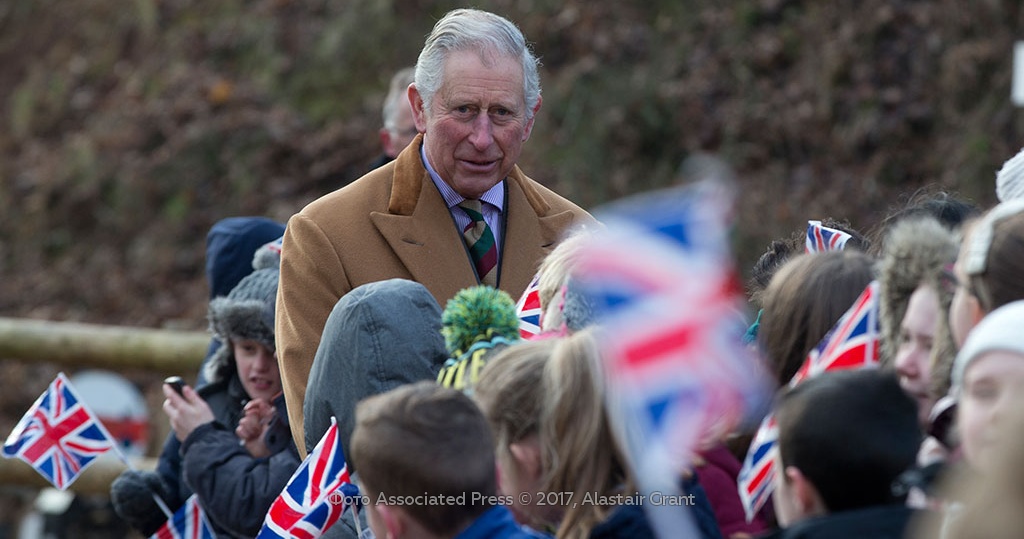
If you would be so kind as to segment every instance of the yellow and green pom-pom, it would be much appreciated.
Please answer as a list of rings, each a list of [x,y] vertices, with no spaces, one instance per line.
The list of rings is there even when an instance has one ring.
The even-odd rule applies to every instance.
[[[475,343],[484,340],[490,340],[497,336],[502,336],[509,340],[517,340],[519,336],[519,321],[516,315],[514,301],[507,293],[489,286],[482,285],[463,289],[449,300],[442,315],[442,332],[450,357],[456,357]]]

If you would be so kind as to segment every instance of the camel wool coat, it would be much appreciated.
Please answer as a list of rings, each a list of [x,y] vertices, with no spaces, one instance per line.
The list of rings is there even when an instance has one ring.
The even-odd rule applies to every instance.
[[[419,150],[423,139],[420,134],[393,162],[372,171],[356,181],[314,201],[289,219],[283,239],[280,282],[276,306],[276,340],[280,372],[296,447],[304,454],[303,405],[308,377],[325,323],[337,301],[356,286],[392,278],[404,278],[424,284],[442,308],[459,290],[479,284],[464,241],[444,201],[422,163]],[[499,258],[498,287],[517,299],[525,289],[541,261],[572,227],[597,223],[587,212],[526,176],[515,166],[505,180],[506,189],[502,251]]]

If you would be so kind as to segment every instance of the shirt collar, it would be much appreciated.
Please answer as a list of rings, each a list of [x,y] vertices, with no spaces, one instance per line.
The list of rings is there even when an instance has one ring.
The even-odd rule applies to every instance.
[[[425,151],[425,145],[420,145],[420,156],[426,170],[445,201],[446,205],[450,210],[466,199],[458,193],[446,182],[441,178],[432,166],[427,157]],[[502,180],[487,191],[479,199],[493,206],[500,212],[504,210],[504,180]]]

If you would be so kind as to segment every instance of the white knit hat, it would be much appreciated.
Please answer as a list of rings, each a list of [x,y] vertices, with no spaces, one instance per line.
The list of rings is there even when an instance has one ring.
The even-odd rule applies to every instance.
[[[1004,350],[1021,353],[1024,357],[1024,300],[1019,300],[999,307],[987,314],[969,333],[955,360],[952,375],[952,393],[959,398],[966,370],[975,359],[984,353],[996,350]]]
[[[996,178],[996,192],[998,200],[1002,202],[1013,199],[1024,198],[1024,148],[1013,157],[1006,161],[1002,167],[998,172]]]

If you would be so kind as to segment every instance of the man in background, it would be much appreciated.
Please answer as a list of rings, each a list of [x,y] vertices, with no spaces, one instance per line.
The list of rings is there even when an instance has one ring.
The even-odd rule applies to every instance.
[[[406,67],[395,73],[390,81],[389,90],[382,105],[382,126],[379,132],[382,154],[370,165],[370,170],[376,169],[393,160],[415,137],[418,133],[413,117],[407,94],[409,85],[414,82],[415,67]]]

